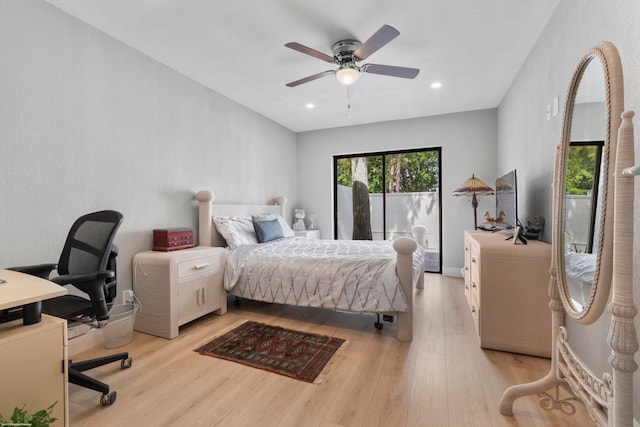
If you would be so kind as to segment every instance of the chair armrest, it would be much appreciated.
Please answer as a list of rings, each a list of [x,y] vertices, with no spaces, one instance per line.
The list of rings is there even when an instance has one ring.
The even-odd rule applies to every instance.
[[[99,271],[87,273],[82,273],[63,275],[51,278],[50,280],[60,285],[65,285],[70,284],[85,292],[93,287],[90,283],[95,282],[101,286],[106,279],[115,277],[115,271],[104,270],[103,271]]]
[[[15,271],[27,274],[40,277],[41,278],[48,279],[50,274],[53,270],[57,269],[57,264],[53,263],[48,263],[44,264],[26,266],[12,267],[7,269],[10,270]]]
[[[70,284],[89,295],[94,308],[96,320],[101,321],[109,319],[109,313],[105,294],[106,280],[115,277],[115,272],[108,270],[94,272],[64,275],[52,278],[51,281],[60,285],[65,285]]]

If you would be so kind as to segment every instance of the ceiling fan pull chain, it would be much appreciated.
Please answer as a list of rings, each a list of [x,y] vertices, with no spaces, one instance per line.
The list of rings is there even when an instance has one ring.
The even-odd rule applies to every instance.
[[[346,91],[347,104],[347,108],[345,111],[345,117],[349,116],[348,115],[348,111],[349,111],[351,107],[350,92],[350,87],[348,86],[345,87]]]

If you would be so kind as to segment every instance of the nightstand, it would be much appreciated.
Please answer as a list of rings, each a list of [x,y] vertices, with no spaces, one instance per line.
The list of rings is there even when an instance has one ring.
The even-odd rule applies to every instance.
[[[317,228],[312,230],[295,230],[294,232],[296,237],[297,236],[304,237],[310,240],[315,240],[320,239],[320,232]]]
[[[170,339],[178,336],[180,326],[204,315],[213,312],[223,315],[227,310],[226,292],[223,286],[223,276],[225,260],[225,249],[220,247],[211,247],[200,246],[189,249],[185,249],[169,252],[147,251],[136,254],[133,259],[133,291],[141,304],[141,308],[135,319],[135,330]]]

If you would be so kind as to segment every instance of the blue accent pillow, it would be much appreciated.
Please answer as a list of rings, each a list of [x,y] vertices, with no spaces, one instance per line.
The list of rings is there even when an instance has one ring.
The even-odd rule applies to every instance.
[[[258,221],[254,219],[253,222],[254,229],[259,243],[263,243],[279,239],[284,238],[283,230],[278,219],[269,220],[263,221]]]

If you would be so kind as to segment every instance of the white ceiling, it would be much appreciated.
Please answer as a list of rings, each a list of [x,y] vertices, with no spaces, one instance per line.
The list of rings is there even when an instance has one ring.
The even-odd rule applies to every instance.
[[[296,0],[46,0],[55,6],[186,76],[296,132],[497,107],[559,1],[555,0],[395,0],[326,0],[320,1]],[[285,43],[295,41],[332,56],[331,47],[334,42],[349,37],[364,42],[384,24],[390,25],[400,30],[400,35],[368,58],[365,62],[420,68],[420,73],[414,80],[367,74],[347,90],[331,75],[294,88],[285,87],[286,83],[333,68],[331,64],[284,47]],[[443,87],[437,90],[431,89],[429,84],[442,81]],[[316,104],[312,111],[304,107],[309,102]]]

